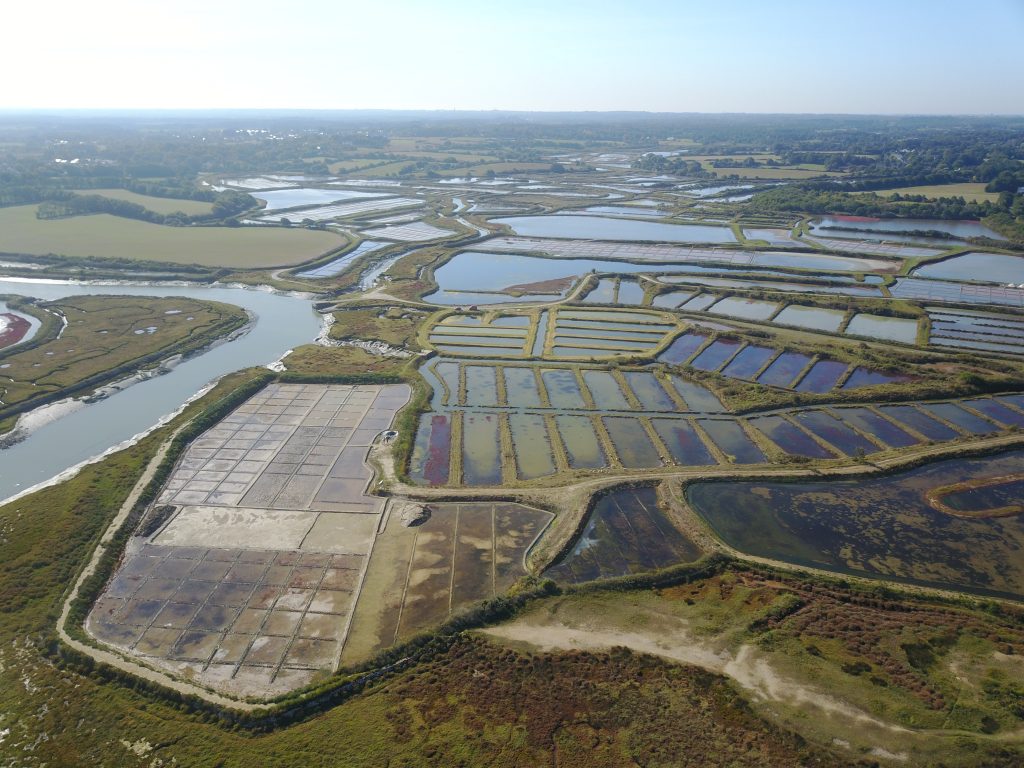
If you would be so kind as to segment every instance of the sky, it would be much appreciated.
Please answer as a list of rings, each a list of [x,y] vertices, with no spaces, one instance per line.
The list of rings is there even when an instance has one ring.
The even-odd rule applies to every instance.
[[[0,109],[409,109],[799,113],[944,114],[1024,114],[1024,0],[860,0],[852,2],[789,0],[501,0],[51,0],[8,3],[3,12],[4,37],[0,50]]]

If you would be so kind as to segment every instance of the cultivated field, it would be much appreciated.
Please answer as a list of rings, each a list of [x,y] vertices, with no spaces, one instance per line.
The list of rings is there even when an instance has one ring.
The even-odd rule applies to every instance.
[[[83,195],[97,195],[140,205],[156,213],[165,215],[178,212],[190,215],[203,215],[211,213],[213,208],[211,203],[194,200],[158,197],[136,193],[128,190],[120,189],[81,189],[74,192]]]
[[[170,227],[103,214],[52,220],[37,220],[34,205],[0,209],[0,252],[24,254],[54,254],[76,258],[101,257],[245,269],[298,264],[312,259],[342,245],[344,240],[331,232],[263,227]]]
[[[985,183],[980,182],[976,183],[962,183],[922,186],[907,187],[879,190],[869,194],[876,194],[882,196],[887,196],[895,194],[905,195],[921,195],[933,200],[944,197],[962,197],[966,200],[978,202],[989,201],[996,201],[999,197],[999,192],[985,192]]]

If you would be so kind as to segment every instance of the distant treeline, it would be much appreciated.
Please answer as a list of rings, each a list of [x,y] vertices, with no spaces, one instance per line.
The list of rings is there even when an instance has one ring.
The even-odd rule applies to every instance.
[[[36,214],[38,219],[54,219],[80,215],[103,213],[160,224],[175,226],[185,226],[192,223],[226,219],[257,206],[258,202],[248,194],[232,190],[227,190],[213,196],[213,206],[210,214],[188,215],[182,212],[160,214],[136,203],[107,197],[100,195],[60,192],[40,203]]]
[[[842,214],[878,217],[908,217],[942,219],[979,219],[1006,210],[997,203],[967,201],[961,197],[950,197],[933,200],[920,196],[907,196],[893,195],[887,198],[876,194],[851,194],[847,192],[808,188],[803,185],[787,185],[756,194],[748,204],[748,209],[764,213],[782,211],[800,212],[814,214]]]
[[[713,175],[705,170],[700,162],[679,155],[667,156],[649,153],[643,155],[631,165],[635,169],[663,173],[668,173],[703,178]]]

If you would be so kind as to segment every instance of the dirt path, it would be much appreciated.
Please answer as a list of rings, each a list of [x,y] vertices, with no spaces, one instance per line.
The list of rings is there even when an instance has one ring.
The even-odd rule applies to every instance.
[[[636,651],[695,666],[729,677],[756,699],[787,704],[803,709],[811,708],[832,716],[898,733],[911,733],[908,729],[878,719],[864,711],[823,692],[781,675],[753,645],[744,644],[734,654],[723,647],[714,647],[725,643],[722,639],[698,640],[691,634],[688,623],[681,618],[658,616],[656,635],[620,629],[613,626],[597,626],[577,623],[570,618],[559,618],[557,610],[554,615],[529,614],[505,624],[482,630],[483,634],[532,646],[544,651],[577,650],[607,651],[614,647],[627,647]]]

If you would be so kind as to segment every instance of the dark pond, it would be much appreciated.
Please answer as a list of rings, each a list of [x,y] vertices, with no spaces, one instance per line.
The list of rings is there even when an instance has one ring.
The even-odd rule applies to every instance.
[[[659,357],[658,359],[665,362],[676,365],[683,363],[687,360],[706,342],[708,337],[702,335],[689,333],[681,336],[671,343]]]
[[[850,427],[826,412],[817,410],[798,411],[794,417],[803,427],[847,455],[870,454],[878,451],[877,446]]]
[[[918,444],[918,440],[882,416],[866,407],[850,407],[834,409],[839,418],[866,433],[872,435],[891,447],[900,448]]]
[[[938,421],[912,405],[894,405],[892,406],[879,406],[878,410],[893,419],[908,426],[929,440],[936,441],[944,441],[952,439],[959,435],[956,431]]]
[[[788,454],[812,458],[828,459],[833,458],[833,454],[796,426],[780,416],[764,416],[749,419],[749,423],[765,435],[783,451]]]
[[[723,369],[722,374],[729,377],[750,380],[759,371],[776,352],[776,350],[752,345],[745,348]]]
[[[629,468],[644,468],[657,467],[663,465],[660,456],[639,419],[632,417],[609,417],[603,417],[603,423],[610,436],[616,452],[623,466]]]
[[[847,363],[829,360],[820,360],[812,367],[795,388],[800,392],[823,393],[832,389],[849,367]]]
[[[717,447],[737,464],[751,464],[764,463],[766,458],[762,451],[750,438],[739,424],[733,420],[701,419],[695,422],[701,426]]]
[[[700,438],[693,426],[687,420],[677,419],[656,418],[651,421],[657,433],[668,449],[674,461],[678,464],[685,466],[694,466],[711,465],[717,463],[709,450]]]
[[[774,360],[765,371],[756,381],[761,384],[785,388],[789,388],[793,381],[807,366],[812,357],[801,353],[786,351]]]
[[[686,496],[692,506],[728,544],[746,553],[814,567],[1019,599],[1024,596],[1024,516],[970,519],[950,516],[931,507],[924,496],[929,489],[971,480],[1012,475],[1024,471],[1024,451],[1019,450],[973,459],[949,459],[893,475],[839,481],[775,483],[746,482],[692,484]]]
[[[694,368],[707,371],[716,371],[728,360],[732,357],[743,342],[724,339],[718,339],[698,355],[690,364]]]
[[[546,571],[545,575],[556,580],[576,583],[658,569],[682,562],[693,561],[700,557],[700,550],[672,524],[658,507],[655,488],[638,488],[611,492],[597,500],[578,539],[571,550]]]

